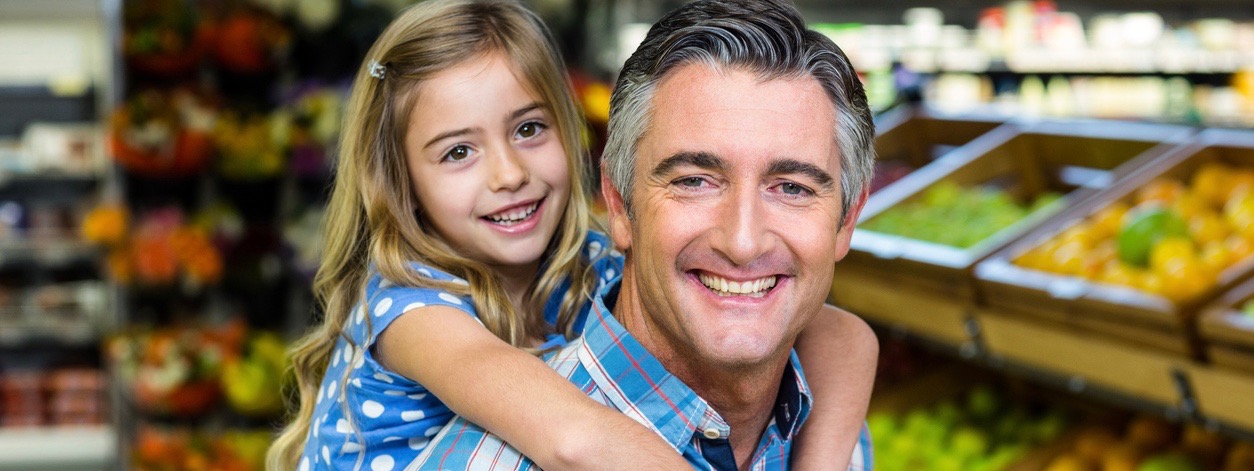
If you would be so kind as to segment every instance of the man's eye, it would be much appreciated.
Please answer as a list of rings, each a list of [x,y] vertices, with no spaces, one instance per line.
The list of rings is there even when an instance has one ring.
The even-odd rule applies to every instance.
[[[457,145],[448,151],[444,156],[443,160],[457,162],[469,157],[471,151],[466,145]]]
[[[536,122],[528,122],[521,125],[516,132],[516,136],[523,139],[528,139],[539,135],[546,127],[544,124]]]
[[[699,177],[686,177],[681,179],[676,182],[685,187],[695,188],[700,187],[705,184],[705,180]]]
[[[806,188],[795,183],[784,183],[779,186],[781,192],[787,195],[798,196],[810,195],[812,193]]]

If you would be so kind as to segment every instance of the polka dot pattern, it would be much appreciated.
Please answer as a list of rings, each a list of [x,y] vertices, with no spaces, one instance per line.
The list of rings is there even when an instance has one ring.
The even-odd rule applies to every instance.
[[[370,418],[377,418],[383,414],[385,410],[384,406],[378,402],[371,400],[367,400],[362,403],[361,408],[364,415]]]
[[[441,292],[438,296],[440,299],[451,304],[456,305],[461,305],[462,303],[461,299],[454,295],[446,292]]]
[[[388,297],[381,300],[377,303],[373,311],[375,316],[378,317],[385,315],[392,306],[394,302],[392,298]]]
[[[393,471],[395,464],[395,459],[388,455],[381,455],[374,458],[370,464],[372,471]]]
[[[426,447],[430,443],[430,438],[426,437],[415,437],[408,440],[408,445],[410,449],[416,450],[420,450]]]
[[[375,340],[400,315],[434,305],[447,306],[459,309],[481,323],[470,299],[437,289],[401,286],[387,280],[377,273],[371,273],[363,303],[356,304],[343,325],[347,339],[339,339],[319,389],[314,421],[298,469],[305,471],[317,469],[340,469],[399,470],[416,457],[444,427],[452,414],[443,403],[419,384],[384,368],[377,362],[371,349]],[[613,248],[604,236],[590,237],[584,248],[590,256],[600,256],[594,268],[599,282],[617,275],[623,264],[604,255]],[[410,264],[416,273],[426,278],[463,285],[465,281],[438,270],[417,264]],[[345,383],[349,386],[343,395],[338,392]],[[560,290],[553,295],[558,299],[565,294]]]

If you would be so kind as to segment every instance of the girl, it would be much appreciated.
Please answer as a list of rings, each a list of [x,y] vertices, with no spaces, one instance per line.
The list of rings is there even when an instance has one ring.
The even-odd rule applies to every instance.
[[[580,137],[580,118],[566,84],[560,61],[539,18],[516,4],[502,1],[431,0],[406,10],[383,33],[368,53],[369,64],[356,76],[341,137],[339,162],[325,228],[326,247],[313,288],[327,318],[295,346],[292,353],[299,391],[299,409],[269,451],[268,469],[402,469],[457,412],[502,437],[547,469],[683,469],[688,465],[659,437],[625,416],[590,400],[531,353],[559,346],[577,334],[598,281],[621,269],[621,256],[610,252],[608,239],[593,229]],[[806,336],[842,335],[805,343],[840,346],[801,353],[836,366],[871,365],[844,378],[818,374],[829,381],[811,381],[821,399],[854,407],[816,407],[803,454],[814,462],[846,463],[863,416],[873,374],[875,342],[863,324],[845,314],[807,330]]]

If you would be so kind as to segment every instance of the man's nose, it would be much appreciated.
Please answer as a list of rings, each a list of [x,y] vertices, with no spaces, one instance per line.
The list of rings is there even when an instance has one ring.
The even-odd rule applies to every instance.
[[[774,238],[769,232],[769,219],[768,209],[756,186],[745,186],[737,189],[727,198],[720,202],[719,218],[713,223],[720,227],[714,248],[725,256],[729,261],[738,266],[748,265],[770,251],[774,243]]]
[[[493,191],[515,191],[521,188],[529,182],[529,173],[525,163],[515,149],[508,146],[492,154],[490,165],[489,188]]]

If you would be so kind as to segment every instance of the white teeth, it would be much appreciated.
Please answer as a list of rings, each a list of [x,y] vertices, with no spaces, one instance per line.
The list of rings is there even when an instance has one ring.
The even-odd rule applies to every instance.
[[[772,276],[750,281],[741,282],[731,281],[717,276],[701,273],[698,277],[702,284],[716,293],[721,296],[746,295],[753,297],[761,297],[771,288],[775,286],[776,282],[776,277]]]
[[[526,219],[532,215],[537,209],[539,201],[521,209],[517,209],[506,212],[490,215],[486,217],[496,223],[504,225],[511,225]]]

